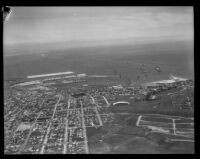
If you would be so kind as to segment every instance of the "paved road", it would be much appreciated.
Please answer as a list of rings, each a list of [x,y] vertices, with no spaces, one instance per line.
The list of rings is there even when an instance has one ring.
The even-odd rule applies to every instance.
[[[82,101],[79,103],[81,103],[81,107],[82,115],[81,113],[82,117],[82,125],[84,138],[85,144],[85,148],[87,155],[89,152],[88,143],[86,131],[85,121],[84,117],[84,113],[83,108]]]
[[[52,122],[53,119],[57,108],[57,106],[60,101],[62,96],[60,95],[59,94],[59,98],[56,104],[55,103],[55,107],[53,113],[53,114],[50,120],[50,123],[47,130],[44,141],[43,142],[42,148],[41,149],[40,154],[43,154],[44,153],[44,149],[46,145],[48,138],[48,134],[49,134]]]
[[[103,97],[107,104],[107,106],[110,106],[110,104],[106,98],[106,97],[103,96]]]
[[[68,110],[67,111],[66,121],[65,132],[64,143],[63,154],[66,154],[67,152],[67,148],[68,134]],[[68,104],[68,108],[69,110],[70,104],[70,97],[69,95]]]

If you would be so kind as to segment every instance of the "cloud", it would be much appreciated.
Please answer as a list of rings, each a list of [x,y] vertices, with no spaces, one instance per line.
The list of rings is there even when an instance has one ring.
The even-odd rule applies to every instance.
[[[48,7],[44,8],[38,7],[22,8],[16,7],[14,9],[15,15],[10,18],[9,22],[4,25],[4,44],[23,43],[44,43],[53,42],[87,41],[100,41],[104,40],[127,39],[132,38],[133,40],[139,38],[145,39],[150,37],[155,38],[161,38],[167,36],[182,36],[185,38],[191,38],[193,35],[193,16],[192,7]]]

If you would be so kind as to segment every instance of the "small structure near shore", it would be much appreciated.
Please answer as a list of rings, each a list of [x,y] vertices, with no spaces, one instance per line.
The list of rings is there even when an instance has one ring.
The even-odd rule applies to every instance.
[[[118,105],[130,105],[130,103],[126,101],[119,101],[114,103],[113,102],[113,106]]]

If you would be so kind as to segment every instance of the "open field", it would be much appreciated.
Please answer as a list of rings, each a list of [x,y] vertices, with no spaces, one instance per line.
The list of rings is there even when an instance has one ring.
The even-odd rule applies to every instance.
[[[140,117],[139,115],[119,115],[115,114],[115,119],[112,124],[107,124],[103,127],[98,129],[92,128],[88,128],[87,133],[88,131],[88,136],[90,151],[90,153],[96,153],[100,154],[104,153],[109,154],[126,154],[130,153],[147,154],[155,154],[188,153],[193,153],[193,148],[194,146],[193,139],[188,137],[189,134],[185,136],[181,134],[174,135],[172,130],[172,133],[165,133],[157,131],[154,131],[142,125],[143,123],[141,119],[139,126],[137,126],[137,122]],[[167,120],[168,123],[168,119],[166,116],[148,115],[141,116],[146,120],[154,116],[155,121],[157,118],[157,122],[163,122],[163,120],[165,125]],[[155,124],[149,120],[149,125]],[[171,121],[171,127],[173,127],[172,120]],[[158,127],[161,125],[157,125]]]

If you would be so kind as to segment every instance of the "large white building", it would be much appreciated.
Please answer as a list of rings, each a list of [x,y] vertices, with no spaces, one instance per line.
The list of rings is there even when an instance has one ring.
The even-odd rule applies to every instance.
[[[63,72],[53,73],[47,74],[35,75],[27,76],[27,78],[33,78],[46,77],[54,76],[61,75],[69,74],[73,74],[75,72],[69,71],[67,72]]]

